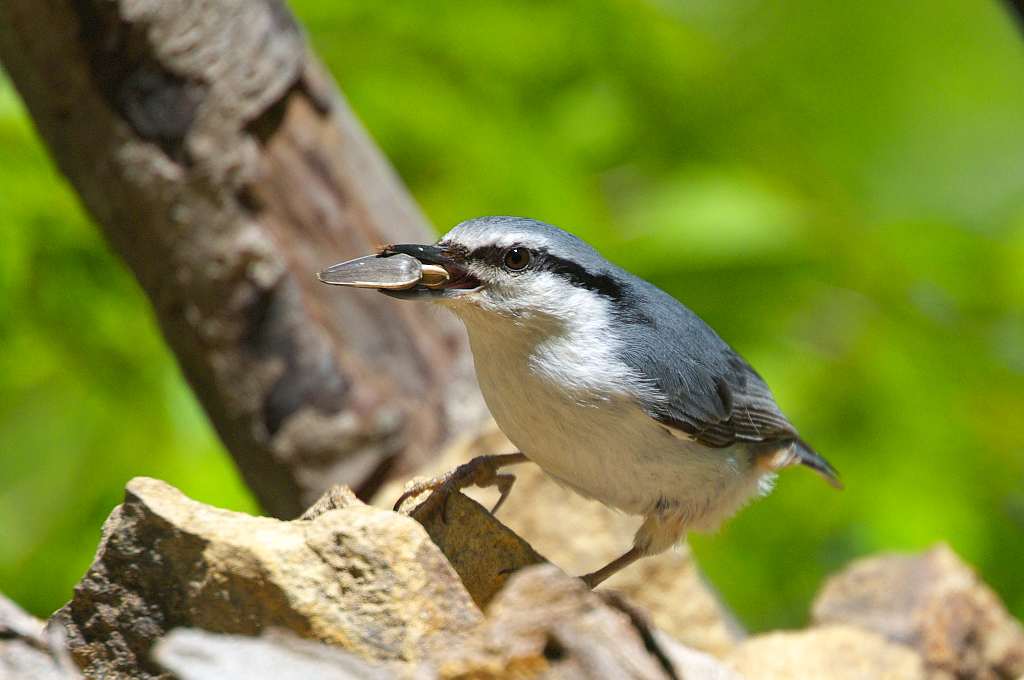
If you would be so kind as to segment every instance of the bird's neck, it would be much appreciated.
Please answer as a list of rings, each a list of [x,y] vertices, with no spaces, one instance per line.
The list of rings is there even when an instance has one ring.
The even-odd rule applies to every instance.
[[[460,310],[459,316],[467,327],[480,386],[489,403],[500,393],[520,390],[527,395],[541,392],[560,395],[577,402],[589,402],[595,399],[603,400],[613,394],[633,394],[629,386],[639,380],[621,359],[621,340],[612,331],[610,303],[596,296],[584,294],[567,302],[557,315],[530,310],[520,314],[499,314],[479,309]],[[502,394],[501,398],[508,399],[510,395]]]

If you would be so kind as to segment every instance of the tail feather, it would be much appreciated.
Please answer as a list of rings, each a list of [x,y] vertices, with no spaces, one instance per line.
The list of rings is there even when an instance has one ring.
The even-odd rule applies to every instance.
[[[836,489],[842,490],[844,488],[838,479],[838,473],[830,464],[802,439],[796,437],[793,448],[798,463],[810,468]]]

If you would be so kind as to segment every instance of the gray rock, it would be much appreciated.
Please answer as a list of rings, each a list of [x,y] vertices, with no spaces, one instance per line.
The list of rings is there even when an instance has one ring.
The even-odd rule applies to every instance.
[[[74,680],[80,677],[68,658],[63,646],[63,637],[57,631],[51,636],[46,633],[44,622],[27,613],[0,592],[0,680]]]
[[[365,661],[348,652],[319,643],[299,638],[283,631],[269,631],[257,638],[213,633],[197,629],[179,628],[160,639],[152,648],[152,659],[181,680],[328,680],[393,680],[400,677],[396,672],[381,665]]]
[[[1011,617],[997,595],[944,543],[920,555],[888,555],[869,558],[855,562],[827,582],[813,603],[812,618],[815,624],[846,623],[875,631],[891,640],[911,645],[921,652],[931,679],[1015,680],[1024,673],[1024,633],[1020,623]]]
[[[506,547],[500,565],[479,565],[475,577],[469,573],[474,564],[491,559],[470,546],[469,532],[459,522],[439,523],[434,512],[422,516],[413,510],[413,516],[425,522],[430,532],[463,577],[471,593],[483,593],[477,603],[485,603],[501,581],[488,575],[542,561],[540,554],[570,574],[585,574],[602,566],[629,549],[640,520],[581,497],[553,483],[535,464],[522,464],[505,469],[518,477],[510,496],[497,515],[501,525],[485,514],[470,511],[470,505],[457,499],[449,505],[449,515],[461,514],[473,531],[485,531]],[[649,611],[655,625],[689,647],[723,658],[746,636],[739,625],[705,581],[687,545],[679,549],[642,560],[610,578],[602,587],[622,591]],[[515,451],[497,427],[453,447],[423,472],[428,477],[438,476],[475,456]],[[404,489],[397,483],[384,486],[373,503],[390,508]],[[469,493],[491,508],[498,494],[470,488]]]
[[[415,663],[459,642],[482,616],[447,561],[420,525],[411,519],[360,504],[327,511],[312,519],[287,522],[218,509],[193,501],[162,481],[139,477],[128,483],[125,502],[108,518],[94,563],[75,589],[73,599],[50,620],[67,628],[70,650],[77,664],[90,676],[115,679],[170,677],[149,660],[149,648],[157,638],[175,627],[196,627],[215,632],[254,636],[270,628],[285,628],[300,636],[333,644],[368,660]]]
[[[926,676],[920,655],[910,647],[889,641],[877,633],[851,626],[826,626],[802,631],[781,631],[753,637],[744,642],[729,659],[730,665],[748,680],[924,680]]]
[[[663,635],[638,625],[630,613],[609,605],[603,598],[589,590],[578,578],[570,577],[553,565],[543,564],[527,568],[513,575],[487,607],[487,619],[466,642],[438,663],[441,677],[454,680],[496,680],[506,678],[614,680],[665,680],[685,677],[689,680],[735,680],[736,676],[711,656],[680,649],[679,642],[662,649]]]
[[[488,510],[472,499],[460,493],[452,493],[445,499],[443,494],[435,492],[415,508],[410,516],[423,525],[433,541],[442,551],[458,574],[466,588],[478,605],[484,607],[502,587],[510,574],[524,567],[543,562],[543,558],[527,543],[497,520]]]
[[[675,669],[677,677],[681,680],[744,680],[741,676],[713,655],[687,646],[681,642],[661,631],[656,629],[653,633],[654,640]]]
[[[44,633],[45,623],[25,611],[0,592],[0,639],[22,638],[28,640],[32,640],[45,645],[46,638]]]
[[[0,639],[0,679],[7,680],[70,680],[79,677],[61,666],[50,652],[39,649],[20,640],[10,640]]]

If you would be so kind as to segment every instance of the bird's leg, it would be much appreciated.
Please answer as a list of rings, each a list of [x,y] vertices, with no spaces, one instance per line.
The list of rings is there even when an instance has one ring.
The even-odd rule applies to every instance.
[[[501,494],[498,501],[490,512],[494,513],[502,504],[510,492],[516,477],[510,474],[497,474],[502,467],[529,461],[523,453],[479,456],[447,473],[435,478],[415,485],[402,494],[394,506],[394,510],[398,511],[405,501],[426,491],[440,491],[444,496],[443,501],[446,508],[448,498],[451,493],[473,485],[483,488],[497,486]]]
[[[645,552],[638,547],[634,546],[624,554],[607,565],[596,571],[580,577],[588,586],[592,589],[622,569],[630,565],[645,555]]]

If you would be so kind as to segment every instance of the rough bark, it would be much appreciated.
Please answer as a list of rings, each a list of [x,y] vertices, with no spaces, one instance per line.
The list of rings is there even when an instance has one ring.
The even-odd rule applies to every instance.
[[[1006,5],[1021,25],[1021,27],[1024,27],[1024,0],[1007,0]]]
[[[425,222],[385,158],[373,144],[305,44],[303,32],[281,0],[1,0],[0,5],[0,57],[59,166],[152,301],[165,337],[217,430],[265,510],[278,517],[294,517],[334,483],[347,484],[365,498],[391,473],[408,471],[431,456],[447,438],[474,423],[481,411],[462,330],[452,318],[366,291],[340,291],[320,285],[313,274],[327,265],[370,252],[384,243],[433,240]]]

